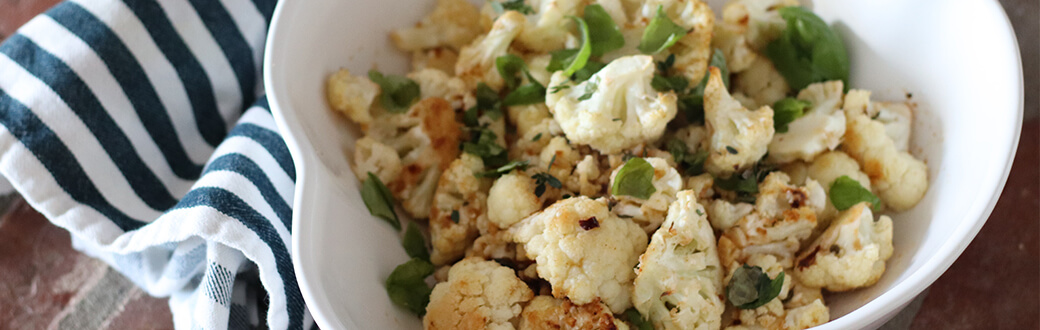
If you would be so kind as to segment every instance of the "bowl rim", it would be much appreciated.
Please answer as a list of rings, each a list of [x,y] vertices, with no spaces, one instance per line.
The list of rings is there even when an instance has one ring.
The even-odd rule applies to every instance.
[[[1024,113],[1024,76],[1020,49],[1015,32],[1007,13],[997,0],[987,0],[987,4],[996,8],[1002,16],[1005,29],[1011,33],[1011,45],[1014,52],[1018,100],[1017,111],[1014,120],[1010,146],[1004,164],[1004,168],[992,190],[985,195],[991,196],[988,201],[975,203],[968,214],[974,214],[973,218],[981,219],[970,226],[962,226],[952,233],[949,239],[939,247],[935,255],[940,257],[930,258],[908,277],[874,299],[843,316],[829,321],[815,329],[839,329],[850,328],[876,322],[881,315],[887,321],[941,276],[960,256],[987,221],[998,201],[1012,168],[1020,139]],[[306,136],[295,134],[302,129],[297,117],[284,110],[290,108],[277,94],[281,85],[270,68],[274,62],[279,59],[275,45],[285,38],[282,17],[302,5],[303,1],[282,1],[277,4],[270,21],[263,57],[263,79],[266,96],[277,127],[289,150],[297,172],[297,179],[294,191],[292,225],[291,253],[295,276],[310,315],[322,327],[330,327],[336,323],[328,311],[328,302],[322,292],[316,292],[308,279],[306,256],[300,255],[302,226],[301,211],[304,201],[314,193],[307,191],[308,183],[316,179],[312,172],[317,171],[317,157],[312,149],[302,147],[305,143],[310,148],[311,143]],[[350,319],[344,319],[339,324],[356,327]]]

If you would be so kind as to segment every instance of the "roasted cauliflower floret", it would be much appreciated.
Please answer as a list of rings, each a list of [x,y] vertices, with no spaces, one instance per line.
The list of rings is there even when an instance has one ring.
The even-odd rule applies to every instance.
[[[708,146],[709,155],[705,164],[705,169],[716,176],[727,177],[736,171],[747,167],[757,162],[767,151],[768,146],[775,132],[773,120],[773,110],[768,106],[764,106],[755,111],[749,111],[741,106],[739,102],[731,98],[724,85],[718,68],[711,68],[709,81],[705,89],[704,101],[705,121],[711,136]]]
[[[648,24],[656,15],[659,7],[674,22],[688,31],[675,45],[668,49],[669,53],[676,56],[673,68],[680,72],[690,81],[696,82],[703,78],[712,54],[711,42],[713,27],[715,23],[714,13],[707,4],[699,0],[647,0],[641,8],[639,16],[635,18],[637,24]]]
[[[913,109],[912,105],[906,102],[876,102],[874,105],[878,112],[877,117],[873,119],[884,124],[886,134],[893,140],[897,150],[904,152],[908,150],[913,119]]]
[[[468,89],[475,89],[478,83],[485,82],[490,87],[496,90],[501,89],[504,83],[495,66],[495,60],[500,56],[506,55],[509,47],[513,40],[524,29],[525,19],[523,15],[515,11],[507,11],[495,20],[493,27],[487,34],[480,37],[461,49],[455,68],[456,76],[465,81]]]
[[[886,135],[884,125],[861,114],[856,114],[849,117],[846,130],[845,141],[842,149],[862,166],[863,172],[867,174],[870,178],[872,186],[886,206],[896,211],[903,211],[909,209],[918,203],[923,197],[928,187],[928,169],[925,163],[915,158],[907,152],[898,150],[891,138]]]
[[[476,97],[466,87],[465,82],[440,70],[434,69],[423,69],[409,73],[407,77],[413,80],[420,86],[421,94],[421,98],[427,98],[434,97],[446,99],[451,103],[453,108],[460,109],[468,109],[476,104]]]
[[[566,299],[557,299],[550,296],[537,296],[524,308],[520,321],[519,330],[539,330],[560,329],[581,330],[628,329],[627,324],[615,318],[607,306],[599,302],[595,302],[582,305],[577,305]]]
[[[440,178],[435,193],[429,221],[432,245],[431,262],[435,265],[444,265],[459,259],[463,256],[467,248],[478,235],[478,223],[487,221],[487,214],[488,188],[491,184],[490,179],[479,177],[475,175],[485,170],[481,158],[464,152],[460,158],[452,162]]]
[[[654,169],[654,175],[652,181],[655,191],[647,200],[631,196],[623,195],[612,196],[618,201],[612,211],[620,216],[630,217],[648,233],[653,233],[665,220],[665,216],[669,209],[669,205],[676,199],[676,195],[683,187],[683,181],[677,170],[664,159],[655,157],[644,158]],[[612,171],[610,185],[613,186],[615,178],[621,166]]]
[[[348,69],[341,69],[328,78],[326,85],[326,97],[330,106],[334,109],[345,115],[352,121],[360,125],[363,131],[367,131],[369,126],[372,122],[372,117],[370,109],[374,100],[379,94],[380,90],[379,86],[365,77],[351,75]]]
[[[740,93],[755,101],[756,104],[763,105],[771,105],[785,97],[791,89],[785,79],[774,66],[772,62],[766,57],[762,56],[758,56],[746,69],[735,74],[733,84],[735,93]]]
[[[740,202],[736,203],[731,203],[722,199],[714,199],[708,206],[706,211],[711,224],[714,229],[723,231],[728,229],[737,223],[741,219],[751,213],[755,209],[752,204]]]
[[[433,289],[423,322],[425,329],[515,329],[511,321],[522,313],[522,303],[533,299],[533,293],[526,284],[517,277],[512,269],[501,266],[493,261],[485,261],[478,258],[467,258],[457,263],[450,268],[447,282],[438,283]]]
[[[577,304],[587,304],[598,300],[609,306],[614,313],[620,313],[631,306],[632,280],[634,276],[633,267],[637,264],[639,256],[647,246],[646,233],[635,223],[612,215],[605,203],[579,196],[558,201],[546,209],[527,218],[509,229],[515,242],[521,243],[528,257],[536,261],[538,276],[551,283],[553,296],[561,299],[565,297]]]
[[[458,49],[470,42],[484,31],[480,23],[480,14],[477,8],[466,0],[438,0],[437,5],[431,13],[413,27],[398,29],[390,33],[391,38],[399,49],[407,51],[414,51],[443,46],[447,46]]]
[[[358,178],[363,181],[369,172],[373,173],[383,182],[390,182],[398,177],[402,170],[401,160],[396,150],[370,137],[367,136],[360,139],[355,143],[354,150],[354,165],[352,168]]]
[[[836,179],[842,176],[847,176],[859,182],[861,186],[868,190],[871,190],[870,180],[868,176],[860,170],[859,164],[853,159],[843,152],[839,151],[831,151],[820,155],[807,167],[807,176],[819,182],[827,194],[829,201],[829,195],[830,187]],[[821,231],[826,229],[831,220],[839,213],[832,203],[826,203],[825,209],[817,215],[820,226],[816,231]]]
[[[746,329],[774,329],[778,330],[795,329],[804,329],[819,325],[829,321],[829,310],[823,302],[823,297],[819,288],[808,288],[791,275],[791,268],[784,268],[780,261],[774,255],[760,254],[749,257],[746,263],[750,266],[760,267],[770,278],[776,278],[781,272],[785,273],[784,282],[780,292],[773,300],[762,306],[754,309],[742,309],[729,307],[723,318],[727,330]],[[731,269],[724,280],[728,283],[735,269]],[[730,325],[738,320],[740,325]]]
[[[801,282],[810,287],[821,287],[833,292],[850,290],[872,285],[878,281],[885,270],[885,261],[890,258],[893,252],[892,238],[893,232],[892,220],[886,216],[882,216],[875,222],[867,203],[860,203],[843,212],[823,234],[800,254],[795,269],[795,274]]]
[[[797,1],[791,0],[738,0],[728,2],[722,9],[722,20],[716,23],[712,42],[715,47],[721,49],[725,55],[730,72],[739,73],[749,68],[751,64],[757,60],[767,44],[777,38],[786,27],[786,23],[779,14],[778,9],[788,6],[798,5]]]
[[[707,220],[703,207],[696,202],[696,195],[691,191],[679,191],[677,200],[669,206],[667,219],[654,234],[646,251],[640,258],[634,282],[633,304],[643,315],[647,316],[657,329],[719,329],[722,315],[725,306],[720,297],[723,288],[721,268],[713,231]]]
[[[759,186],[760,193],[756,201],[755,210],[738,221],[735,225],[724,231],[718,242],[718,247],[721,261],[728,274],[755,256],[766,254],[774,256],[783,268],[791,268],[801,242],[809,237],[816,226],[816,211],[822,210],[824,201],[823,190],[815,181],[809,180],[804,188],[787,185],[788,177],[781,172],[774,172],[769,174]]]
[[[521,33],[517,39],[518,45],[525,49],[537,52],[547,52],[564,48],[570,30],[567,25],[569,21],[568,16],[580,16],[579,10],[585,5],[582,0],[528,0],[529,4],[535,13],[527,16],[527,26]]]
[[[542,103],[508,107],[507,110],[510,122],[516,127],[517,135],[521,137],[538,125],[542,123],[543,120],[551,118],[548,108]],[[552,137],[543,135],[545,137]]]
[[[488,198],[488,219],[500,228],[508,228],[517,222],[540,210],[544,201],[534,194],[535,182],[531,177],[518,170],[496,179],[490,190]]]
[[[651,56],[638,55],[616,59],[586,81],[558,92],[546,94],[546,103],[570,141],[580,144],[587,144],[604,153],[613,153],[658,139],[663,133],[667,124],[676,114],[676,96],[673,92],[659,93],[650,85],[656,67]],[[569,78],[559,71],[553,75],[550,86],[561,86],[569,83]]]
[[[549,116],[537,124],[529,128],[526,132],[519,136],[513,143],[509,145],[509,155],[511,159],[525,160],[535,164],[539,162],[539,158],[543,149],[549,144],[553,137],[562,136],[563,132],[558,123]]]
[[[434,193],[441,173],[458,155],[460,127],[454,119],[454,111],[449,102],[439,98],[426,98],[415,104],[405,114],[386,114],[376,118],[368,136],[393,149],[400,160],[401,170],[397,176],[389,180],[381,178],[409,215],[414,218],[428,218]],[[371,159],[361,154],[362,158],[355,155],[355,169],[363,169]],[[362,181],[366,178],[356,173]],[[355,148],[356,152],[365,148]]]
[[[458,58],[458,53],[446,47],[438,47],[425,50],[415,51],[412,52],[411,67],[413,71],[417,71],[425,69],[436,69],[449,74],[454,74],[455,64]]]
[[[788,124],[789,131],[782,133],[777,132],[769,146],[769,158],[773,161],[779,163],[787,163],[795,160],[810,161],[822,152],[835,149],[841,142],[845,133],[846,121],[845,112],[841,111],[843,95],[843,83],[839,80],[811,84],[797,94],[799,100],[807,101],[811,104],[804,116],[796,119]]]

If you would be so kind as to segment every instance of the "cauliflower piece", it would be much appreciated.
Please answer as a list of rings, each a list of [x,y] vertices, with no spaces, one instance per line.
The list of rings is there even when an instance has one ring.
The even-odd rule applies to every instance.
[[[540,152],[538,161],[532,164],[537,168],[550,174],[559,180],[563,183],[571,181],[571,177],[578,162],[582,160],[582,155],[563,137],[552,137],[547,145]]]
[[[712,228],[708,223],[703,207],[697,203],[695,193],[687,190],[678,193],[676,201],[669,206],[667,219],[654,234],[646,251],[640,258],[634,282],[633,304],[643,315],[647,316],[657,329],[718,329],[721,324],[721,318],[725,305],[720,296],[723,290],[721,269]]]
[[[524,309],[521,315],[519,330],[561,329],[584,330],[615,329],[628,329],[627,324],[615,318],[608,307],[602,303],[596,302],[580,305],[575,304],[568,300],[557,299],[550,296],[536,296]]]
[[[928,187],[928,169],[925,163],[915,158],[907,152],[898,150],[893,140],[886,135],[884,125],[861,114],[855,114],[848,118],[844,145],[842,149],[862,166],[864,172],[870,177],[871,183],[880,198],[886,206],[896,211],[903,211],[909,209],[918,203],[923,197]]]
[[[380,90],[378,85],[371,81],[366,77],[351,75],[348,69],[341,69],[329,77],[326,83],[326,95],[329,106],[345,115],[352,121],[360,125],[362,131],[367,131],[373,119],[369,112],[374,100],[379,94]]]
[[[447,282],[439,283],[433,288],[423,321],[424,329],[514,329],[511,321],[522,313],[522,303],[533,299],[533,293],[527,285],[517,277],[512,269],[501,266],[493,261],[486,261],[476,258],[467,258],[457,263],[450,268]]]
[[[707,142],[709,141],[710,135],[707,128],[703,125],[689,125],[675,130],[674,138],[681,140],[687,147],[689,152],[693,152],[705,149]]]
[[[850,117],[857,114],[861,115],[865,115],[872,118],[877,115],[877,110],[870,101],[871,92],[869,90],[851,89],[846,94],[843,101],[842,109],[846,113],[846,117]]]
[[[732,307],[727,308],[727,312],[723,317],[723,322],[727,330],[742,329],[804,329],[825,323],[829,320],[829,310],[823,302],[823,297],[820,289],[807,287],[791,275],[791,268],[784,268],[777,256],[760,254],[749,257],[746,263],[751,266],[758,266],[772,278],[776,278],[781,272],[785,273],[783,286],[776,298],[764,305],[755,309],[746,310]],[[735,269],[730,269],[724,281],[728,283]],[[739,321],[738,325],[731,325],[735,321]]]
[[[592,200],[583,195],[558,201],[544,210],[525,219],[509,229],[514,241],[521,244],[526,252],[527,257],[536,261],[538,276],[551,283],[553,296],[560,298],[566,297],[577,304],[586,304],[598,300],[609,306],[612,312],[620,313],[631,306],[632,280],[634,276],[633,267],[637,264],[639,256],[647,247],[647,237],[644,231],[634,223],[611,214],[608,207],[604,202]]]
[[[878,111],[875,120],[884,124],[885,132],[893,141],[897,150],[904,152],[908,151],[913,119],[913,108],[912,104],[905,102],[877,102],[873,105]]]
[[[587,144],[605,154],[615,153],[642,143],[658,139],[663,133],[667,124],[676,114],[676,96],[673,92],[661,93],[654,90],[650,85],[655,69],[652,56],[638,55],[616,59],[586,81],[567,89],[546,95],[546,103],[568,138],[575,143]],[[561,70],[553,75],[550,86],[566,85],[570,80]]]
[[[429,223],[432,247],[431,262],[438,266],[448,264],[463,257],[467,248],[478,235],[478,223],[487,221],[488,187],[492,184],[490,179],[477,177],[476,174],[484,171],[484,164],[480,157],[463,152],[459,159],[454,160],[440,177],[433,199],[433,207],[430,212]]]
[[[527,26],[516,39],[519,47],[536,52],[547,52],[564,48],[570,29],[567,28],[568,16],[580,16],[579,10],[584,6],[584,1],[580,0],[528,0],[535,13],[527,17]]]
[[[733,227],[736,223],[749,214],[754,210],[754,205],[747,203],[731,203],[722,199],[717,199],[708,204],[707,210],[708,218],[713,228],[717,230],[723,231]]]
[[[398,29],[390,33],[390,37],[399,49],[407,51],[414,51],[444,46],[458,49],[470,42],[484,31],[480,23],[480,14],[477,8],[466,0],[438,0],[437,5],[432,12],[413,27]]]
[[[664,159],[655,157],[649,157],[644,159],[654,167],[654,174],[652,183],[656,191],[647,199],[624,195],[612,196],[618,201],[612,211],[620,216],[629,217],[638,224],[649,234],[653,233],[665,220],[665,216],[669,209],[669,205],[676,199],[676,195],[683,187],[683,181],[677,170]],[[617,167],[610,175],[610,186],[614,185],[614,180],[621,167]]]
[[[534,164],[538,164],[541,152],[549,143],[552,138],[563,135],[562,130],[557,122],[550,117],[541,120],[538,124],[531,127],[523,134],[519,136],[513,143],[509,145],[509,155],[510,159],[526,160]]]
[[[786,28],[786,22],[777,11],[783,7],[800,5],[797,0],[736,0],[728,3],[724,6],[722,16],[723,22],[741,27],[748,46],[753,51],[760,52],[772,41],[779,37]]]
[[[876,222],[866,202],[855,205],[842,213],[828,229],[799,255],[793,274],[808,287],[823,287],[832,292],[846,291],[872,285],[878,281],[885,270],[885,261],[889,259],[893,252],[892,238],[893,232],[892,220],[886,216],[882,216]]]
[[[466,84],[461,79],[451,76],[443,71],[435,69],[422,69],[408,74],[407,78],[414,80],[420,87],[422,99],[433,97],[442,98],[449,101],[454,109],[467,109],[472,106],[476,105],[476,98],[470,91],[466,89]]]
[[[408,214],[414,218],[425,218],[429,216],[434,193],[441,173],[458,155],[460,128],[454,117],[454,111],[449,102],[439,98],[428,98],[420,101],[411,107],[406,114],[388,114],[375,118],[368,136],[393,149],[400,160],[401,170],[395,178],[384,182]],[[365,169],[363,163],[370,161],[370,157],[355,157],[355,169]],[[365,178],[360,172],[356,172],[362,182]],[[365,148],[355,148],[356,152]]]
[[[790,183],[797,185],[804,185],[805,180],[808,176],[809,165],[804,162],[799,161],[795,161],[782,165],[779,169],[790,177]],[[828,185],[822,182],[819,183],[828,189]]]
[[[508,11],[498,17],[490,31],[485,35],[478,38],[461,49],[455,68],[455,75],[463,80],[469,90],[475,89],[479,82],[484,82],[495,90],[501,89],[504,83],[495,65],[495,60],[500,56],[506,55],[509,47],[513,40],[524,29],[525,19],[523,15],[515,11]]]
[[[729,95],[723,83],[719,70],[711,67],[709,80],[705,90],[704,100],[705,122],[711,137],[708,147],[709,155],[705,163],[705,170],[717,176],[726,177],[757,162],[767,152],[767,148],[775,132],[773,120],[773,110],[768,106],[764,106],[754,111],[748,111]]]
[[[822,299],[816,299],[806,305],[788,309],[784,318],[784,329],[807,329],[824,324],[830,320],[829,309],[824,303]]]
[[[575,167],[573,172],[564,184],[567,189],[576,192],[581,195],[596,197],[603,195],[609,182],[609,177],[601,175],[606,171],[601,170],[602,166],[597,158],[592,155],[586,155]]]
[[[417,71],[425,69],[436,69],[444,72],[450,74],[454,73],[455,64],[458,58],[458,53],[446,47],[438,47],[425,50],[413,51],[412,54],[411,66],[413,71]]]
[[[541,209],[544,200],[534,194],[535,184],[533,179],[519,171],[514,171],[495,180],[490,190],[487,201],[488,209],[488,219],[500,228],[507,228]]]
[[[823,190],[814,180],[809,179],[804,187],[798,187],[787,185],[789,178],[783,172],[771,172],[759,186],[759,192],[754,211],[741,218],[735,225],[724,231],[718,242],[720,259],[728,274],[756,255],[767,254],[775,256],[782,268],[791,268],[794,262],[795,254],[799,249],[801,242],[809,237],[817,224],[815,213],[822,209],[825,198]]]
[[[829,150],[833,150],[840,144],[845,133],[846,123],[845,112],[840,111],[843,95],[843,85],[840,79],[826,82],[811,84],[798,93],[798,99],[810,102],[811,106],[807,111],[805,115],[789,123],[787,132],[776,134],[769,146],[769,158],[775,163],[787,163],[796,160],[811,161],[819,154]]]
[[[510,122],[515,125],[518,136],[524,136],[536,126],[540,124],[544,119],[551,118],[548,108],[542,103],[507,107],[507,110]]]
[[[710,174],[705,173],[700,175],[689,177],[684,186],[687,190],[695,191],[699,201],[710,201],[714,194],[713,185],[714,187],[714,180]]]
[[[669,53],[675,55],[675,62],[673,68],[680,72],[689,80],[695,82],[700,81],[705,75],[712,53],[711,43],[713,27],[715,23],[715,17],[710,7],[705,3],[699,0],[646,0],[641,8],[639,15],[635,20],[645,26],[656,16],[658,8],[661,7],[666,15],[675,23],[688,31],[681,39],[668,49]]]
[[[723,21],[715,23],[713,31],[712,46],[721,50],[726,59],[728,71],[735,74],[742,72],[755,62],[760,55],[754,50],[750,46],[745,35],[747,28],[739,24],[735,24],[725,21],[726,5],[723,9]]]
[[[746,69],[734,75],[733,83],[734,91],[745,95],[755,101],[756,104],[765,105],[771,105],[785,97],[791,89],[785,79],[774,66],[772,62],[765,56],[757,56]]]
[[[363,181],[369,172],[373,173],[383,182],[390,182],[397,178],[401,172],[403,167],[400,158],[395,149],[383,144],[369,136],[365,136],[356,142],[354,148],[354,165],[352,168],[356,176]]]
[[[866,174],[861,171],[858,163],[842,151],[831,151],[820,155],[808,166],[807,176],[819,182],[827,194],[829,201],[829,191],[831,186],[836,179],[842,176],[848,176],[856,181],[867,190],[871,190],[870,179]],[[825,209],[818,214],[818,218],[819,226],[816,231],[821,231],[827,228],[833,218],[838,215],[838,210],[834,207],[832,203],[825,203]]]

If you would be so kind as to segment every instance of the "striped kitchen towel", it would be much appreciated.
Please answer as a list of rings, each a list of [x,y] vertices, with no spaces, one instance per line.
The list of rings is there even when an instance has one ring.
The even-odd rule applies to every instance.
[[[313,327],[300,292],[291,261],[291,221],[295,168],[262,94],[261,66],[264,42],[276,0],[68,0],[29,22],[0,46],[0,172],[31,205],[56,224],[70,231],[75,247],[110,264],[153,296],[168,296],[177,329],[253,328],[264,324],[275,329],[297,329]]]

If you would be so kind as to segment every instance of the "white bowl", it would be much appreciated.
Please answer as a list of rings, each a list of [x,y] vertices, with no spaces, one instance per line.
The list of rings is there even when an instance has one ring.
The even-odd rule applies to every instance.
[[[813,10],[842,34],[852,60],[851,86],[875,91],[875,99],[902,100],[910,92],[919,106],[914,126],[912,153],[928,162],[931,185],[923,201],[911,211],[895,215],[895,252],[881,281],[870,288],[828,297],[832,321],[820,328],[832,329],[874,328],[886,321],[935,280],[952,264],[985,222],[999,196],[1013,160],[1021,124],[1023,103],[1022,70],[1012,27],[997,1],[831,1],[815,0]],[[348,124],[330,111],[324,98],[324,79],[341,66],[360,74],[375,66],[386,72],[405,73],[408,58],[391,47],[388,31],[413,24],[431,10],[435,1],[391,0],[310,0],[279,2],[271,25],[264,61],[266,91],[278,125],[290,149],[298,171],[293,220],[293,261],[301,290],[314,319],[324,329],[362,328],[367,329],[420,328],[420,319],[391,304],[384,290],[384,278],[407,258],[393,229],[370,215],[360,199],[359,185],[347,161],[355,139]],[[721,1],[709,1],[718,10]]]

